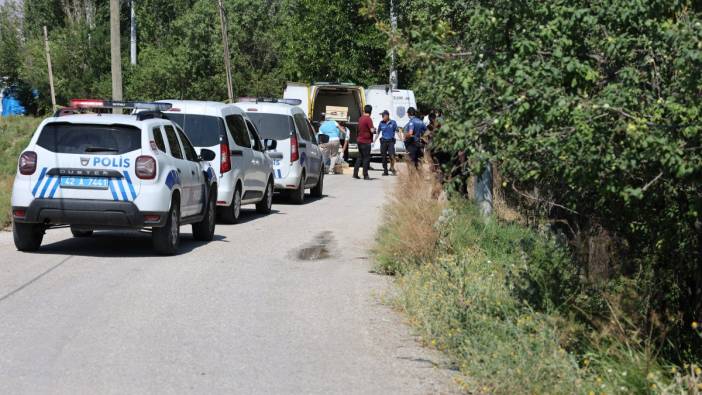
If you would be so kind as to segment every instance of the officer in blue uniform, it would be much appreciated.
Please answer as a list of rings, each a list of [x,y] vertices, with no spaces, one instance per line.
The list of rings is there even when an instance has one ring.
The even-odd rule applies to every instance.
[[[407,114],[411,117],[408,123],[405,127],[405,147],[409,156],[411,161],[414,163],[415,167],[419,167],[419,161],[421,146],[421,137],[426,132],[427,128],[423,121],[416,116],[416,108],[411,107],[407,110]]]
[[[397,123],[393,120],[391,120],[389,112],[386,110],[381,113],[383,118],[378,127],[380,142],[381,142],[380,153],[382,158],[383,176],[389,176],[387,163],[389,157],[390,163],[390,170],[394,176],[396,174],[395,165],[395,146],[396,140],[395,136],[398,129]]]

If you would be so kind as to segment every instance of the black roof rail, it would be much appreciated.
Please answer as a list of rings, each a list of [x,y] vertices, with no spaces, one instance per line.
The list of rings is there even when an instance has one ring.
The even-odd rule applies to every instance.
[[[138,121],[143,121],[148,119],[163,118],[163,113],[160,111],[155,110],[157,111],[144,111],[138,112],[135,114]]]

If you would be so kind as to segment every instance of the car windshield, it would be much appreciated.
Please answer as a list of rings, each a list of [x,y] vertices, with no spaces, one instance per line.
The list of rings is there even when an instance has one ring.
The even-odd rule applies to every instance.
[[[36,144],[50,152],[72,154],[94,154],[117,155],[141,149],[141,129],[131,126],[123,125],[75,124],[65,123],[49,123],[42,129]]]
[[[164,116],[168,119],[178,124],[189,138],[192,144],[196,147],[212,147],[220,144],[220,136],[224,135],[224,125],[220,117],[213,116],[185,114],[165,113]]]
[[[287,115],[273,114],[268,114],[248,112],[247,115],[255,125],[262,139],[285,140],[289,138],[294,129],[293,118]]]

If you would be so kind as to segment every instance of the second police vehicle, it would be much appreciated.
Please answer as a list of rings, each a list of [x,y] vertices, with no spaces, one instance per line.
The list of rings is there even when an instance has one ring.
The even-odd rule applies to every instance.
[[[95,229],[151,229],[154,249],[161,254],[174,254],[178,251],[181,225],[191,224],[195,240],[212,241],[214,234],[218,179],[209,162],[216,159],[215,153],[208,149],[196,150],[183,130],[175,123],[163,117],[163,111],[170,109],[170,104],[101,101],[97,100],[72,100],[72,108],[61,110],[40,124],[19,159],[12,195],[13,236],[16,247],[22,251],[39,250],[45,230],[67,224],[75,237],[90,237]],[[143,111],[133,115],[83,114],[88,108],[98,112],[106,108],[122,108]]]
[[[315,130],[304,112],[297,106],[301,103],[297,99],[243,98],[235,105],[247,114],[263,137],[269,141],[276,141],[277,157],[274,163],[275,189],[285,195],[295,204],[303,204],[305,197],[305,192],[308,188],[312,197],[319,198],[323,196],[324,176],[325,172],[321,150],[318,144]]]
[[[206,148],[215,152],[214,168],[219,187],[217,201],[218,211],[221,219],[228,223],[235,223],[239,221],[242,205],[254,204],[258,213],[267,214],[271,212],[274,192],[274,172],[273,161],[282,159],[283,155],[275,152],[277,141],[269,139],[263,140],[253,122],[242,109],[232,104],[208,101],[176,100],[163,100],[159,103],[167,103],[172,106],[164,112],[164,117],[181,126],[196,148]]]

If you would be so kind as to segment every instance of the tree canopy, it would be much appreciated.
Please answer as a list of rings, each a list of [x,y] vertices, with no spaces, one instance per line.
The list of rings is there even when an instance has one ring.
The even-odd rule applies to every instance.
[[[286,81],[349,81],[365,84],[383,83],[387,78],[387,43],[384,34],[376,28],[375,21],[360,12],[366,3],[362,0],[330,0],[323,3],[307,0],[270,0],[253,2],[244,0],[225,0],[235,95],[280,95]],[[8,77],[10,83],[20,82],[37,89],[40,94],[40,108],[48,109],[48,81],[43,46],[42,26],[46,25],[49,33],[58,103],[65,103],[72,97],[110,97],[109,2],[93,0],[68,1],[24,0],[23,5],[15,1],[8,1],[0,7],[0,54],[12,54],[0,60],[0,75]],[[220,25],[217,2],[209,0],[139,0],[135,2],[138,31],[138,65],[129,65],[129,2],[122,1],[121,21],[125,96],[134,99],[184,98],[218,100],[227,99]]]

